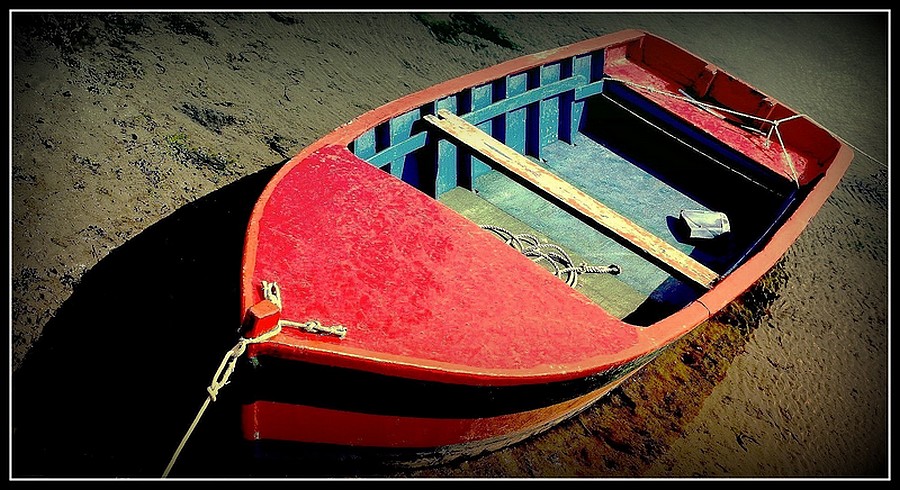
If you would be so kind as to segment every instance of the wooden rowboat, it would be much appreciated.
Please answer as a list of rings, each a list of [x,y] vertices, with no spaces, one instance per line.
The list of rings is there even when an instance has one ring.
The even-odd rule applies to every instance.
[[[841,179],[853,156],[848,146],[818,124],[721,69],[650,33],[628,30],[506,62],[403,97],[349,122],[297,154],[275,175],[255,205],[246,236],[241,285],[247,355],[241,371],[243,434],[265,456],[299,447],[384,454],[404,461],[433,462],[499,448],[544,430],[591,405],[674,342],[746,291],[783,256]]]

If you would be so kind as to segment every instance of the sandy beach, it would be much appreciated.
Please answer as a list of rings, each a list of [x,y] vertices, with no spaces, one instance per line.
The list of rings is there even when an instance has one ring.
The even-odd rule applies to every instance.
[[[222,397],[203,418],[172,473],[172,478],[745,478],[886,479],[889,475],[889,275],[888,64],[889,12],[470,12],[464,15],[441,12],[139,12],[75,13],[11,11],[10,316],[10,478],[158,478],[205,396],[211,373],[238,337],[240,257],[249,210],[268,179],[292,155],[341,124],[401,96],[502,61],[627,28],[644,29],[670,39],[817,121],[856,148],[856,158],[839,186],[782,261],[736,305],[694,331],[596,405],[560,426],[509,448],[440,466],[416,469],[376,468],[361,462],[331,465],[308,461],[254,464],[241,452],[237,400]]]

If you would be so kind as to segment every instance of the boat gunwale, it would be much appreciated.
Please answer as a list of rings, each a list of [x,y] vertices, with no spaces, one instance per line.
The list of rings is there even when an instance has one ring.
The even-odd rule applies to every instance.
[[[351,348],[314,338],[299,340],[280,334],[268,341],[248,346],[249,355],[273,354],[301,361],[327,364],[416,379],[488,385],[538,383],[571,379],[592,375],[627,363],[669,345],[718,312],[752,286],[781,259],[835,189],[853,158],[853,152],[842,139],[835,137],[840,146],[829,166],[782,225],[770,236],[763,247],[704,294],[678,311],[648,326],[638,326],[620,322],[637,330],[637,341],[630,347],[614,354],[596,356],[567,364],[511,369],[476,368],[414,357],[385,354],[358,348]],[[346,123],[300,151],[275,174],[260,195],[252,211],[245,236],[241,275],[241,319],[245,318],[250,307],[262,298],[253,281],[259,224],[269,198],[284,176],[312,153],[328,145],[347,146],[362,133],[401,114],[470,88],[567,58],[634,41],[644,36],[660,37],[642,30],[625,30],[533,54],[523,56],[440,83],[389,102]],[[251,337],[264,332],[250,331],[245,334]]]

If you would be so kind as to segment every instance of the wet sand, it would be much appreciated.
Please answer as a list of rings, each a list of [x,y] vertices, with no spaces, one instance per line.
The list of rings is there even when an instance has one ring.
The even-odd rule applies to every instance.
[[[373,468],[363,464],[326,465],[312,461],[262,466],[249,463],[238,448],[237,401],[228,399],[227,387],[202,420],[170,476],[175,477],[609,478],[613,477],[882,478],[888,476],[888,326],[887,13],[569,13],[480,12],[497,35],[479,36],[445,15],[422,19],[408,13],[220,13],[62,14],[18,12],[12,14],[11,311],[11,477],[16,478],[158,478],[203,399],[212,372],[237,338],[238,278],[244,225],[255,198],[279,165],[309,143],[350,119],[403,95],[504,60],[626,28],[641,28],[662,35],[806,114],[873,158],[859,154],[840,185],[781,263],[741,301],[682,340],[605,399],[564,424],[512,448],[423,470]]]

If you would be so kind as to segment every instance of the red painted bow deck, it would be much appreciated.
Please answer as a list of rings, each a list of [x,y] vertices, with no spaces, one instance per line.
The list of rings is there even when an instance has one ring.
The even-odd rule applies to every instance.
[[[286,175],[270,197],[260,226],[254,282],[277,282],[282,290],[284,318],[297,321],[318,320],[325,324],[343,324],[349,328],[345,340],[289,330],[268,348],[277,349],[280,342],[289,345],[284,351],[294,352],[293,345],[327,344],[327,349],[303,352],[304,360],[322,357],[322,362],[340,362],[339,357],[352,357],[354,363],[364,362],[368,352],[380,353],[371,369],[390,373],[403,363],[406,369],[421,368],[420,377],[429,378],[426,368],[439,369],[444,380],[448,371],[465,373],[467,380],[482,371],[488,375],[505,372],[547,377],[549,381],[565,367],[592,357],[621,353],[636,342],[636,329],[626,326],[511,247],[447,207],[352,155],[344,148],[332,146],[317,151]]]

